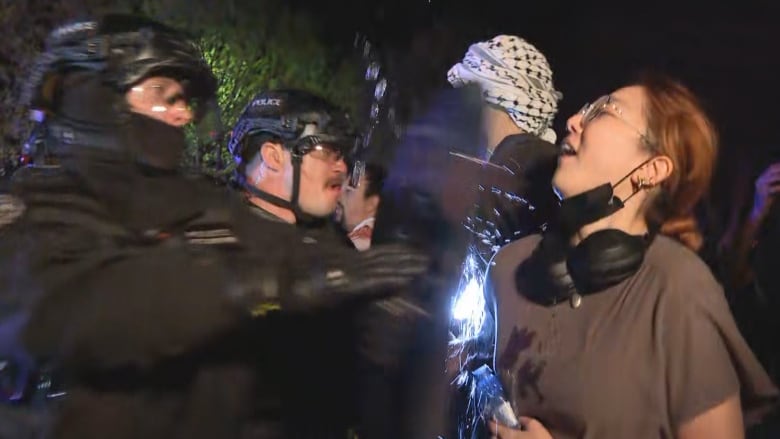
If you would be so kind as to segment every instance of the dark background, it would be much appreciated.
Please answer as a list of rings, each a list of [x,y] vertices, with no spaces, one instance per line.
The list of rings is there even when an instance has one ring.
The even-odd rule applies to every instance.
[[[780,145],[775,133],[778,127],[776,109],[780,94],[777,90],[780,47],[780,6],[768,1],[731,1],[718,5],[708,2],[669,2],[507,1],[485,0],[458,3],[443,0],[389,1],[319,1],[293,0],[293,5],[312,14],[322,27],[323,36],[335,45],[352,46],[356,32],[366,35],[378,48],[406,98],[423,99],[438,87],[447,87],[446,70],[461,59],[469,44],[503,33],[520,36],[537,46],[547,57],[553,69],[556,87],[564,93],[555,127],[562,134],[566,118],[581,108],[585,102],[625,84],[636,73],[644,69],[661,70],[678,78],[697,94],[714,120],[721,137],[721,166],[712,192],[721,199],[731,192],[736,162],[752,156],[752,162],[764,162]]]
[[[357,34],[367,37],[380,57],[384,75],[388,75],[394,95],[392,100],[402,122],[425,108],[425,103],[438,90],[450,87],[446,80],[447,69],[461,59],[470,44],[504,33],[520,36],[537,46],[546,55],[553,68],[555,85],[564,95],[554,127],[563,134],[566,119],[585,103],[626,83],[642,69],[661,70],[681,80],[699,96],[715,122],[722,139],[719,169],[711,192],[723,220],[736,194],[749,194],[754,179],[771,158],[780,159],[780,142],[776,137],[776,107],[780,97],[776,84],[780,65],[780,6],[769,0],[731,0],[721,3],[685,0],[646,2],[619,1],[505,0],[217,0],[59,0],[0,0],[0,21],[12,28],[9,38],[22,33],[26,38],[0,55],[0,86],[9,90],[25,66],[12,62],[40,49],[35,44],[64,17],[95,10],[100,3],[102,9],[118,8],[120,3],[127,9],[142,11],[147,4],[162,5],[166,16],[182,16],[209,29],[230,26],[230,18],[240,13],[265,43],[264,33],[271,32],[280,39],[298,44],[293,32],[301,32],[279,17],[279,11],[291,6],[296,17],[306,15],[303,44],[313,37],[336,50],[337,59],[355,57],[354,41]],[[7,126],[1,141],[16,148],[26,134],[15,121],[25,116],[13,108],[2,113]],[[5,93],[5,106],[14,99],[14,94]],[[37,42],[26,47],[23,43],[28,40]]]

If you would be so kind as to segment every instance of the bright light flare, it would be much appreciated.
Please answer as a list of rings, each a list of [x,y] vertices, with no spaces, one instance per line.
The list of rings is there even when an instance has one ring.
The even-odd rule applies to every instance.
[[[463,274],[460,281],[458,291],[454,297],[451,312],[451,316],[453,320],[453,339],[450,343],[459,343],[476,338],[480,335],[486,316],[486,302],[484,292],[484,281],[485,273],[480,269],[473,251],[470,251],[463,265]]]

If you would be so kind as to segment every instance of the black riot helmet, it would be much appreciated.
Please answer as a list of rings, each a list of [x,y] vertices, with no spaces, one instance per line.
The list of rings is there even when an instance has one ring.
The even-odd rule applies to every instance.
[[[217,82],[200,51],[189,38],[177,30],[143,17],[131,15],[113,14],[99,20],[78,22],[60,27],[51,32],[46,40],[44,53],[37,59],[26,92],[26,100],[31,106],[57,112],[52,106],[55,90],[52,83],[60,75],[75,70],[86,70],[99,73],[104,82],[114,87],[118,92],[123,93],[144,78],[155,75],[168,76],[188,83],[188,92],[192,98],[209,100],[216,92]]]
[[[187,111],[191,111],[196,121],[202,119],[206,111],[215,109],[217,82],[196,44],[181,32],[150,19],[133,15],[113,14],[94,20],[77,22],[60,27],[51,32],[46,41],[44,51],[35,62],[23,98],[24,103],[49,113],[50,138],[58,145],[98,146],[105,150],[128,148],[128,141],[141,137],[138,133],[154,132],[154,130],[138,130],[141,125],[148,127],[152,124],[148,121],[136,123],[134,133],[126,130],[129,121],[141,119],[130,114],[124,95],[142,81],[153,76],[170,78],[181,84],[187,103]],[[176,142],[179,149],[184,142],[180,126],[156,137],[158,143],[166,143],[160,140],[170,138],[170,132],[177,131]]]
[[[337,152],[342,157],[348,156],[356,146],[357,137],[347,113],[323,98],[303,90],[286,89],[267,91],[256,94],[242,112],[231,133],[228,148],[237,164],[237,180],[247,191],[277,206],[292,210],[299,221],[306,219],[306,214],[301,211],[298,201],[300,182],[300,169],[303,156],[317,148],[327,148]],[[264,141],[272,141],[281,144],[291,152],[293,171],[293,184],[291,200],[287,201],[259,190],[246,182],[244,174],[246,165],[258,154]]]

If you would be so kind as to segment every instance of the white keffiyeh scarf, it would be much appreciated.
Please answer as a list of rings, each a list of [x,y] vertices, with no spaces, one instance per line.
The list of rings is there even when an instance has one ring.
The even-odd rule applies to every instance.
[[[557,137],[551,127],[558,108],[558,103],[562,98],[562,94],[554,88],[551,69],[544,55],[533,46],[519,37],[500,35],[486,42],[482,42],[471,45],[463,60],[448,71],[448,81],[457,88],[472,83],[479,84],[487,102],[503,107],[518,126],[526,132],[534,134],[554,144]]]

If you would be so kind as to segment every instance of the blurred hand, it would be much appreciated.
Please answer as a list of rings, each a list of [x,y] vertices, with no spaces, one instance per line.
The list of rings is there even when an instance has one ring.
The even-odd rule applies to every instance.
[[[780,193],[780,161],[767,167],[755,182],[755,190],[753,207],[751,213],[751,218],[755,220],[762,220],[776,200],[775,194]]]
[[[401,244],[392,244],[373,247],[363,252],[357,252],[352,250],[331,254],[309,267],[300,267],[295,269],[294,277],[286,306],[300,310],[324,308],[356,299],[375,299],[391,295],[428,271],[430,259],[426,254],[409,246]]]
[[[404,287],[425,274],[428,270],[430,259],[426,254],[405,245],[395,244],[375,247],[364,252],[345,249],[323,253],[310,252],[302,259],[290,261],[270,261],[260,257],[247,257],[237,258],[230,264],[234,281],[227,289],[228,296],[255,316],[265,316],[269,311],[312,312],[334,308],[360,300],[382,299],[399,294]]]
[[[488,421],[488,427],[491,433],[491,439],[554,439],[549,432],[540,422],[535,419],[526,417],[520,417],[519,420],[523,430],[518,430],[505,426],[499,424],[493,421]]]

